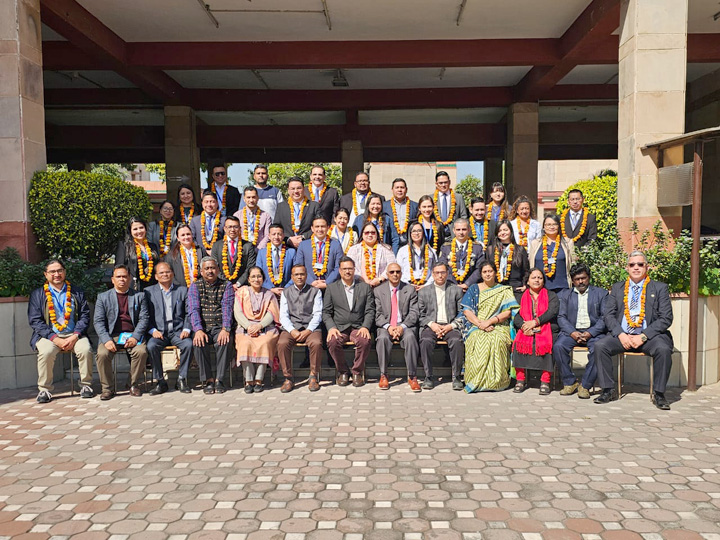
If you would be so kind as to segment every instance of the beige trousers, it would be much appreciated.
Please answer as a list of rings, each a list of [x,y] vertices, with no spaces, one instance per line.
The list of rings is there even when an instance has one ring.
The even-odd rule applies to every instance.
[[[103,391],[115,391],[115,383],[113,375],[112,364],[113,359],[116,353],[107,349],[103,343],[98,344],[97,359],[97,366]],[[130,357],[130,365],[131,385],[138,385],[146,364],[148,355],[145,343],[137,345],[131,349],[127,350]],[[113,336],[113,341],[117,343],[118,336]]]
[[[62,352],[60,348],[54,345],[52,341],[41,337],[36,344],[38,355],[38,390],[52,392],[54,388],[53,381],[53,373],[55,360],[58,354]],[[81,385],[91,385],[92,381],[93,352],[88,338],[84,337],[78,339],[74,346],[73,351],[78,359]]]

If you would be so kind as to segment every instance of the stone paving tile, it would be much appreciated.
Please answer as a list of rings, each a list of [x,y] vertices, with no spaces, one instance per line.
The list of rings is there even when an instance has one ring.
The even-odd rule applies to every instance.
[[[147,540],[257,540],[482,540],[720,540],[720,385],[675,395],[670,413],[655,410],[643,388],[603,407],[570,396],[502,393],[467,396],[441,384],[434,391],[411,394],[402,384],[382,393],[372,384],[356,390],[325,383],[317,395],[300,389],[284,395],[276,388],[249,397],[237,388],[218,396],[170,394],[136,399],[123,394],[110,402],[72,398],[62,384],[50,405],[35,404],[33,390],[4,391],[0,399],[0,539]]]

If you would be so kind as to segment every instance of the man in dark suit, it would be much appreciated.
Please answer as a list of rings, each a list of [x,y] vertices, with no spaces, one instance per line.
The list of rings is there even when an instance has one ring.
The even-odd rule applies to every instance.
[[[191,221],[190,225],[195,243],[200,249],[203,257],[210,255],[214,242],[222,240],[225,220],[218,208],[218,200],[216,195],[210,191],[206,191],[203,195],[202,202],[203,212],[199,215],[194,216]]]
[[[319,213],[324,216],[328,224],[331,224],[336,210],[340,207],[340,197],[336,188],[328,186],[326,182],[326,172],[323,166],[319,165],[312,166],[310,174],[310,184],[305,190],[305,196],[310,200],[317,202],[319,205]]]
[[[393,223],[392,231],[397,237],[397,242],[392,242],[395,255],[400,248],[408,244],[408,230],[409,224],[417,219],[418,209],[418,204],[407,197],[407,184],[403,178],[396,178],[392,184],[393,197],[389,201],[385,201],[383,205],[383,211]]]
[[[451,225],[455,220],[462,218],[468,219],[468,211],[464,201],[463,196],[455,191],[450,186],[451,184],[448,172],[443,171],[438,171],[435,176],[436,184],[436,189],[434,193],[434,199],[436,200],[435,217],[445,228],[446,237],[450,235]],[[453,210],[453,196],[455,200],[455,205]]]
[[[164,377],[162,362],[162,350],[169,345],[176,346],[180,352],[180,362],[177,388],[184,393],[191,393],[187,380],[192,351],[191,328],[190,318],[186,309],[187,287],[174,285],[174,276],[171,266],[165,262],[159,262],[155,267],[155,276],[158,283],[149,287],[144,290],[149,311],[150,327],[147,348],[153,371],[153,378],[158,381],[157,386],[150,391],[151,396],[164,393],[169,389]]]
[[[570,274],[574,289],[566,289],[559,294],[560,305],[558,319],[560,332],[553,346],[553,358],[559,369],[564,386],[559,395],[572,395],[576,390],[580,399],[589,399],[591,389],[597,377],[597,371],[595,355],[595,345],[600,338],[604,337],[606,329],[602,311],[603,303],[608,294],[606,290],[590,285],[590,269],[583,263],[572,266]],[[588,359],[581,385],[571,369],[572,351],[575,346],[588,347]]]
[[[629,277],[626,281],[614,284],[610,294],[606,299],[603,308],[605,321],[609,334],[598,342],[595,347],[599,383],[602,388],[602,394],[593,401],[602,404],[615,400],[612,356],[624,351],[644,353],[653,358],[654,365],[653,400],[656,406],[663,411],[671,409],[664,394],[672,365],[673,340],[669,330],[673,320],[673,314],[667,285],[647,278],[647,259],[641,251],[634,251],[629,255],[627,267]]]
[[[306,199],[304,192],[304,185],[302,181],[299,177],[293,177],[288,180],[288,193],[289,199],[278,204],[277,211],[274,222],[276,224],[282,225],[287,239],[287,246],[297,249],[301,241],[310,237],[311,233],[312,221],[320,209],[317,202]]]
[[[431,359],[434,348],[439,340],[443,340],[447,342],[450,354],[452,370],[452,390],[462,390],[464,386],[460,378],[465,352],[464,342],[459,330],[460,324],[458,317],[461,313],[461,301],[464,293],[460,287],[448,282],[449,267],[446,263],[438,262],[432,270],[434,284],[423,288],[418,292],[419,324],[421,330],[419,347],[426,378],[422,384],[422,389],[432,389],[434,385]]]
[[[470,235],[474,242],[480,243],[485,251],[495,237],[496,226],[497,222],[493,220],[486,220],[486,203],[482,197],[471,199],[469,225]]]
[[[237,212],[241,201],[241,196],[239,191],[236,187],[232,186],[227,183],[227,169],[224,163],[210,163],[208,166],[208,177],[207,182],[209,190],[216,194],[218,201],[218,208],[223,216],[232,216]]]
[[[240,236],[241,225],[238,217],[229,216],[225,218],[224,229],[224,239],[216,241],[211,250],[211,255],[217,262],[223,278],[231,282],[236,288],[247,284],[249,269],[256,265],[256,253],[254,245],[250,242],[243,240]]]
[[[147,358],[147,349],[143,340],[148,329],[150,320],[145,295],[130,288],[131,277],[126,265],[116,265],[113,270],[112,280],[113,288],[99,295],[96,302],[93,324],[99,339],[96,361],[102,387],[101,400],[108,400],[114,397],[115,382],[112,367],[112,361],[115,354],[120,348],[128,351],[131,363],[130,368],[131,382],[130,395],[138,397],[142,395],[138,382],[143,372]]]
[[[349,193],[343,194],[340,200],[340,207],[350,210],[349,223],[354,224],[357,217],[364,214],[367,200],[369,196],[373,193],[370,188],[370,183],[369,174],[363,171],[356,173],[354,184],[354,189]],[[385,201],[384,197],[380,195],[383,202]]]
[[[262,286],[272,291],[279,299],[285,286],[291,282],[291,271],[296,252],[296,250],[285,245],[284,231],[282,226],[277,224],[270,225],[269,240],[265,247],[258,251],[256,259],[256,264],[263,272],[266,278]]]
[[[413,286],[401,281],[402,271],[400,265],[396,263],[390,263],[387,268],[388,283],[377,286],[373,291],[376,309],[375,322],[377,327],[376,350],[381,374],[378,388],[385,390],[389,389],[389,382],[387,376],[387,368],[393,342],[399,342],[405,352],[405,360],[408,372],[408,384],[413,392],[421,391],[416,375],[419,350],[417,334],[417,327],[419,316],[417,294]]]
[[[308,283],[312,286],[324,290],[327,285],[337,280],[339,276],[339,261],[343,255],[343,251],[339,241],[327,236],[328,228],[328,223],[322,215],[318,215],[313,219],[312,229],[313,233],[310,239],[303,240],[299,246],[294,259],[294,264],[301,264],[306,267]]]
[[[473,242],[469,235],[469,220],[460,217],[453,225],[454,238],[450,242],[446,242],[440,249],[439,261],[449,265],[450,271],[447,280],[457,285],[465,292],[469,286],[480,282],[480,266],[484,260],[485,256],[482,244]]]
[[[582,247],[597,238],[597,224],[595,215],[591,213],[583,207],[584,199],[582,192],[578,189],[573,189],[568,194],[568,201],[569,207],[564,214],[562,220],[563,231],[565,236],[574,241],[575,247]],[[583,231],[583,223],[585,215],[587,216],[585,227]]]
[[[348,340],[355,344],[355,359],[351,369],[353,376],[353,386],[358,387],[365,385],[364,376],[365,363],[370,350],[370,330],[375,318],[375,304],[372,288],[362,281],[355,281],[355,262],[350,258],[344,255],[340,261],[340,279],[332,283],[326,288],[324,296],[323,321],[328,331],[327,338],[328,350],[335,361],[338,373],[337,384],[346,387],[349,383],[348,368],[344,358],[343,347]]]

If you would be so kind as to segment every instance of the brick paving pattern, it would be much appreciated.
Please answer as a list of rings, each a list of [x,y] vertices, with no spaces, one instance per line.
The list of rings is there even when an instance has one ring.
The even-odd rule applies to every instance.
[[[451,391],[449,383],[415,395],[399,381],[386,393],[371,384],[359,389],[324,383],[321,392],[311,394],[303,384],[287,395],[275,388],[250,397],[237,388],[222,395],[172,393],[135,399],[123,393],[112,401],[82,400],[63,391],[50,405],[36,405],[33,391],[4,391],[0,397],[0,539],[136,539],[435,540],[667,539],[720,538],[720,385],[668,396],[676,400],[670,413],[652,407],[645,388],[605,407],[556,393],[542,398],[534,387],[519,396],[510,392],[474,395]]]

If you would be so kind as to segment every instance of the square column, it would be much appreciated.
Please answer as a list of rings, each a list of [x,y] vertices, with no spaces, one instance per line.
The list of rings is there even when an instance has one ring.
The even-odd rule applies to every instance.
[[[618,228],[627,245],[631,244],[629,230],[633,221],[637,222],[641,230],[650,229],[660,218],[668,228],[680,233],[682,209],[657,209],[657,152],[645,153],[640,148],[649,143],[682,134],[685,130],[685,103],[686,81],[688,0],[623,0],[621,8],[619,63],[618,190]],[[665,153],[664,166],[683,163],[683,150],[679,148]]]
[[[39,259],[35,239],[29,223],[27,196],[33,174],[37,171],[46,169],[45,131],[41,39],[40,0],[1,0],[0,5],[0,119],[0,197],[4,203],[0,206],[0,245],[16,248],[25,259]]]
[[[196,117],[193,109],[186,106],[166,106],[164,110],[165,116],[165,153],[167,188],[167,198],[172,201],[176,201],[179,184],[190,183],[195,191],[197,200],[201,199],[202,189],[200,183],[200,162],[196,134]]]
[[[539,124],[538,103],[514,103],[509,107],[507,121],[508,128],[507,132],[506,189],[509,205],[520,195],[527,195],[537,206],[537,180],[539,145]]]
[[[364,170],[363,146],[362,141],[356,140],[344,140],[342,143],[342,189],[343,193],[349,193],[354,187],[354,180],[357,173]]]

